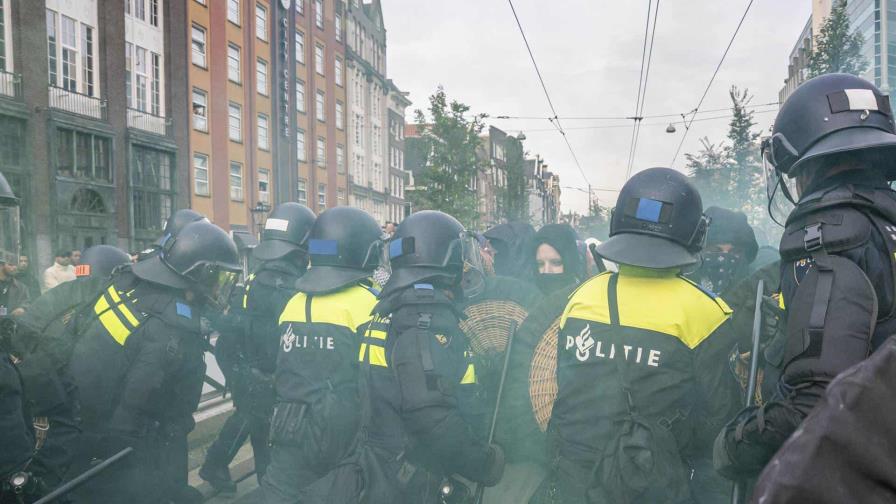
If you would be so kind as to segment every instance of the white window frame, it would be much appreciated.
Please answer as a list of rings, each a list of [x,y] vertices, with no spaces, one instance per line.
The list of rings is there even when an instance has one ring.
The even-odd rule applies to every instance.
[[[258,171],[258,200],[263,203],[270,204],[270,171],[261,167]],[[263,188],[263,183],[264,185],[264,191]]]
[[[242,142],[241,116],[242,108],[240,104],[233,102],[229,102],[228,107],[228,136],[231,141]]]
[[[304,114],[306,111],[306,107],[305,82],[300,79],[296,79],[296,110],[299,112]]]
[[[297,63],[304,65],[305,63],[305,43],[304,32],[296,30],[294,43],[295,47],[295,58]]]
[[[237,26],[240,26],[240,0],[226,0],[227,4],[227,20]]]
[[[337,12],[334,17],[335,37],[338,42],[342,42],[343,38],[342,29],[342,15]]]
[[[191,30],[191,50],[192,56],[191,60],[193,64],[202,68],[207,68],[207,29],[194,23]],[[197,43],[201,43],[201,51],[198,51],[196,47]],[[197,39],[197,34],[201,34],[201,41]],[[202,61],[197,61],[198,58]]]
[[[233,43],[228,43],[227,52],[227,70],[228,80],[235,83],[241,83],[241,48],[237,45]],[[233,52],[235,49],[235,58]],[[233,65],[235,60],[235,69]]]
[[[194,194],[201,196],[210,196],[210,173],[208,167],[209,156],[205,154],[197,152],[194,152],[193,157],[193,166]],[[201,180],[199,174],[204,172],[204,180]],[[200,189],[200,184],[204,184],[205,188],[204,191]],[[198,164],[197,160],[202,160],[202,162]]]
[[[261,58],[257,58],[256,65],[256,82],[257,92],[262,95],[268,96],[268,62]]]
[[[315,23],[318,28],[322,30],[324,29],[324,4],[323,0],[314,0],[315,16]]]
[[[208,92],[198,88],[193,88],[191,96],[192,122],[193,129],[203,132],[208,132]],[[203,114],[197,114],[197,103],[201,108]],[[201,97],[201,103],[198,103],[196,99],[197,97]]]
[[[267,114],[261,113],[257,113],[257,128],[258,144],[259,148],[266,151],[270,150],[270,138],[269,134],[270,128],[270,120]]]
[[[337,173],[345,173],[345,146],[341,144],[337,144],[336,151]]]
[[[336,128],[343,131],[345,126],[344,121],[344,105],[342,101],[337,100],[335,104],[335,122]]]
[[[322,167],[326,167],[326,139],[319,136],[316,141],[316,161],[317,166]]]
[[[267,42],[268,38],[267,28],[268,30],[267,16],[268,10],[262,4],[256,3],[256,8],[255,12],[256,24],[255,29],[257,39]]]
[[[325,50],[323,46],[319,44],[315,44],[315,70],[319,75],[324,76],[325,66],[325,60],[324,62],[325,54]]]
[[[297,202],[303,205],[307,205],[307,181],[303,178],[299,178],[297,182]]]
[[[315,111],[316,119],[320,122],[326,122],[326,96],[324,90],[317,90],[315,98]]]
[[[230,197],[231,201],[243,201],[244,197],[243,172],[243,164],[239,162],[231,160],[229,166],[229,179]],[[237,168],[238,173],[234,174],[234,168]],[[234,185],[235,179],[238,180],[238,185]]]
[[[303,162],[307,161],[307,151],[305,134],[305,130],[298,128],[297,131],[297,159]]]
[[[326,184],[320,183],[318,185],[318,196],[317,201],[319,210],[326,208],[327,206]]]
[[[343,60],[338,55],[335,59],[334,78],[336,85],[340,87],[344,87],[344,73]]]

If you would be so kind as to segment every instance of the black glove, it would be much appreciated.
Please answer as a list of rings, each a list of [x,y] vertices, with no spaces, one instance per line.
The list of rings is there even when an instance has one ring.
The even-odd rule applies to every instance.
[[[482,480],[482,484],[487,487],[491,487],[496,485],[499,483],[503,476],[505,464],[505,456],[502,448],[496,444],[492,444],[489,448],[489,452],[486,465],[486,470]]]
[[[762,296],[761,310],[762,320],[760,336],[760,342],[766,342],[771,341],[775,336],[782,325],[785,317],[785,312],[780,306],[778,298],[779,294],[774,296]]]

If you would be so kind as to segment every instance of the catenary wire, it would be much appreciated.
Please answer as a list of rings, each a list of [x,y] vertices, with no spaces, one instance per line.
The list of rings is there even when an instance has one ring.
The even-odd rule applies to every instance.
[[[641,100],[640,108],[637,113],[635,121],[636,129],[628,166],[626,176],[627,181],[633,168],[635,159],[640,132],[644,107],[646,98],[647,86],[651,65],[657,22],[658,14],[660,6],[660,0],[657,0],[654,15],[653,24],[644,81],[644,88]]]

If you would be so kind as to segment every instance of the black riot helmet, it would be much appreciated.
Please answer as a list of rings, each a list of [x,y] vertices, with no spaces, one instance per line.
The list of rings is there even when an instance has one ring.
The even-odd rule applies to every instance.
[[[19,235],[20,231],[19,208],[19,200],[15,195],[6,179],[0,171],[0,263],[7,263],[17,264],[19,259]]]
[[[276,206],[266,220],[261,242],[253,251],[253,256],[259,260],[266,261],[278,259],[296,251],[307,252],[307,241],[316,218],[315,214],[306,206],[293,202],[288,202]]]
[[[159,252],[135,264],[132,269],[139,278],[155,283],[182,290],[190,289],[220,306],[225,306],[231,289],[241,268],[237,247],[225,231],[203,218],[185,225],[177,234],[167,239]]]
[[[187,224],[202,220],[208,220],[205,216],[191,209],[180,209],[170,216],[166,222],[162,237],[159,241],[159,245],[163,245],[167,239],[178,234]]]
[[[305,293],[320,294],[334,291],[369,277],[381,261],[383,232],[372,216],[357,208],[340,206],[327,209],[319,215],[313,225],[308,238],[308,251],[310,258],[310,268],[296,283],[296,289]]]
[[[597,247],[598,254],[611,261],[623,264],[659,269],[688,266],[696,263],[705,239],[709,221],[703,214],[702,201],[699,193],[683,174],[670,168],[651,168],[638,173],[628,180],[621,190],[611,218],[610,238]]]
[[[480,250],[475,237],[466,231],[463,225],[453,217],[440,211],[427,210],[415,213],[406,218],[400,223],[387,248],[391,275],[383,290],[385,295],[424,280],[431,281],[440,281],[449,286],[460,286],[463,281],[464,292],[469,298],[478,293],[483,284]]]
[[[82,253],[80,264],[75,267],[75,273],[76,277],[105,278],[110,277],[115,269],[126,264],[130,264],[131,260],[130,256],[125,252],[111,245],[97,245],[89,248]]]

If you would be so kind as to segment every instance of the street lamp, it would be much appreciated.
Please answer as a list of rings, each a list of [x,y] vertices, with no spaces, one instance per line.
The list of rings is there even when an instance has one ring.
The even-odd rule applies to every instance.
[[[263,202],[259,201],[254,208],[250,209],[252,215],[252,219],[255,227],[256,233],[260,239],[261,230],[265,223],[268,213],[271,209],[271,206]]]

